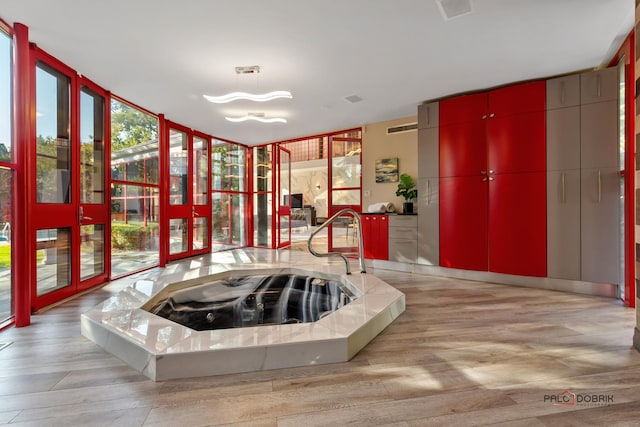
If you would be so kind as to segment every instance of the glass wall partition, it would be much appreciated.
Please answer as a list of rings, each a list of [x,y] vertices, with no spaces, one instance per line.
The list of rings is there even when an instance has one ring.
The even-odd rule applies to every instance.
[[[12,194],[12,179],[15,166],[12,154],[12,92],[11,88],[12,70],[11,50],[12,38],[0,30],[0,324],[13,316],[12,258],[11,232],[13,199]]]
[[[159,225],[160,217],[158,119],[154,116],[113,98],[111,104],[111,263],[112,278],[120,276],[159,264]]]
[[[254,148],[253,180],[254,185],[253,204],[253,225],[254,233],[253,240],[256,247],[274,248],[276,245],[273,232],[275,225],[273,218],[273,178],[272,173],[273,145],[269,145]]]
[[[246,184],[246,148],[237,144],[214,139],[212,143],[211,154],[211,181],[212,189],[211,198],[212,220],[212,233],[211,238],[213,251],[221,250],[233,247],[246,246],[247,242],[246,232],[247,228],[246,216],[248,191]]]

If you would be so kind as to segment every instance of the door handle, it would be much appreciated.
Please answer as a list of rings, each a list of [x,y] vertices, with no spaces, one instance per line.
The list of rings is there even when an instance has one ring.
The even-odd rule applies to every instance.
[[[200,216],[196,211],[195,207],[193,205],[191,209],[192,213],[192,217],[198,217]]]
[[[78,212],[78,220],[81,225],[84,220],[85,220],[89,221],[94,219],[92,217],[84,216],[83,209],[82,205],[81,207],[80,205]]]
[[[427,180],[427,205],[431,204],[430,203],[431,198],[430,187],[430,180]]]
[[[598,170],[598,179],[597,186],[598,198],[597,202],[600,203],[601,203],[602,197],[602,183],[601,172],[602,171]]]
[[[561,194],[561,203],[566,203],[566,174],[563,172],[561,175],[561,185],[562,189]]]

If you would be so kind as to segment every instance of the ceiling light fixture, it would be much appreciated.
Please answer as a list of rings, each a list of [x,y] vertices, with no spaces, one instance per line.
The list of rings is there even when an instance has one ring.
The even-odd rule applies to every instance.
[[[264,117],[264,113],[250,113],[244,116],[238,117],[225,117],[225,119],[231,122],[237,123],[251,120],[256,121],[263,123],[287,123],[287,119],[279,117],[267,118]]]
[[[215,96],[203,95],[204,98],[210,102],[215,103],[226,103],[238,100],[248,100],[258,102],[265,102],[280,98],[292,98],[290,91],[273,91],[263,94],[254,94],[243,92],[234,92],[220,96]]]

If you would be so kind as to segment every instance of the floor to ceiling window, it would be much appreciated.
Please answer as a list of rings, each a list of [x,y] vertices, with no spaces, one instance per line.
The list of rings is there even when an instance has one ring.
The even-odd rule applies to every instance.
[[[13,315],[13,310],[11,239],[12,185],[12,180],[14,165],[12,153],[12,120],[11,71],[12,67],[11,54],[11,45],[12,39],[4,32],[0,30],[0,324]]]
[[[245,165],[246,159],[246,148],[240,145],[213,139],[211,151],[211,176],[212,192],[211,197],[212,219],[212,251],[247,245],[246,226],[247,194]]]
[[[160,221],[158,118],[153,116],[113,98],[111,104],[111,276],[116,277],[159,264],[159,219]]]

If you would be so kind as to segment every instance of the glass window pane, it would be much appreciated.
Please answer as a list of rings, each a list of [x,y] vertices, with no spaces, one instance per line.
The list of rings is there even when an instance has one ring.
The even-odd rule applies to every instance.
[[[141,182],[153,184],[158,184],[158,122],[157,118],[116,100],[112,98],[111,103],[111,163],[113,179],[131,182]]]
[[[170,254],[177,254],[185,252],[188,250],[188,218],[177,218],[175,219],[170,219],[169,227],[170,227],[169,233],[170,245]]]
[[[111,263],[112,275],[115,277],[159,264],[159,195],[158,188],[135,185],[114,184],[112,188],[111,219],[111,246],[112,250]]]
[[[257,147],[254,152],[255,156],[254,175],[255,191],[259,192],[266,191],[272,191],[271,151],[271,146],[264,147]]]
[[[193,203],[196,205],[206,205],[208,201],[208,179],[209,175],[208,170],[208,140],[194,136],[193,143]]]
[[[336,141],[333,143],[334,151],[332,161],[332,188],[349,188],[360,187],[361,167],[360,153],[359,149],[360,143],[349,141]]]
[[[12,70],[11,48],[12,40],[8,35],[0,30],[0,161],[12,162],[12,76],[11,70]]]
[[[208,222],[207,218],[194,218],[193,233],[193,250],[201,250],[209,247],[208,234]]]
[[[97,224],[95,225],[85,225],[80,227],[80,238],[81,242],[80,253],[81,281],[98,275],[104,273],[104,260],[105,256],[104,243],[104,224]]]
[[[92,92],[86,88],[82,88],[80,96],[81,101],[80,114],[80,140],[81,144],[80,151],[80,202],[86,204],[104,204],[104,123],[105,113],[104,98]]]
[[[1,216],[0,229],[0,323],[13,315],[12,292],[11,249],[12,195],[12,171],[7,169],[0,169],[0,212]]]
[[[360,205],[360,189],[356,190],[334,190],[332,193],[332,199],[333,205]]]
[[[188,137],[186,133],[171,129],[169,138],[170,150],[169,158],[170,166],[170,191],[169,200],[171,205],[184,205],[188,203],[188,177],[187,173],[188,163]]]
[[[39,296],[71,285],[71,228],[59,228],[57,229],[45,229],[37,230],[36,235],[36,263],[37,295]]]
[[[226,249],[225,248],[242,246],[246,245],[246,215],[244,214],[246,207],[246,195],[242,194],[214,193],[212,197],[212,248],[216,250]]]
[[[38,64],[36,71],[36,156],[37,203],[71,203],[70,190],[71,185],[70,168],[71,155],[70,144],[70,78],[42,64]]]
[[[272,245],[271,232],[272,234],[272,212],[271,193],[260,193],[254,195],[254,245],[260,247],[265,247],[270,248]]]

